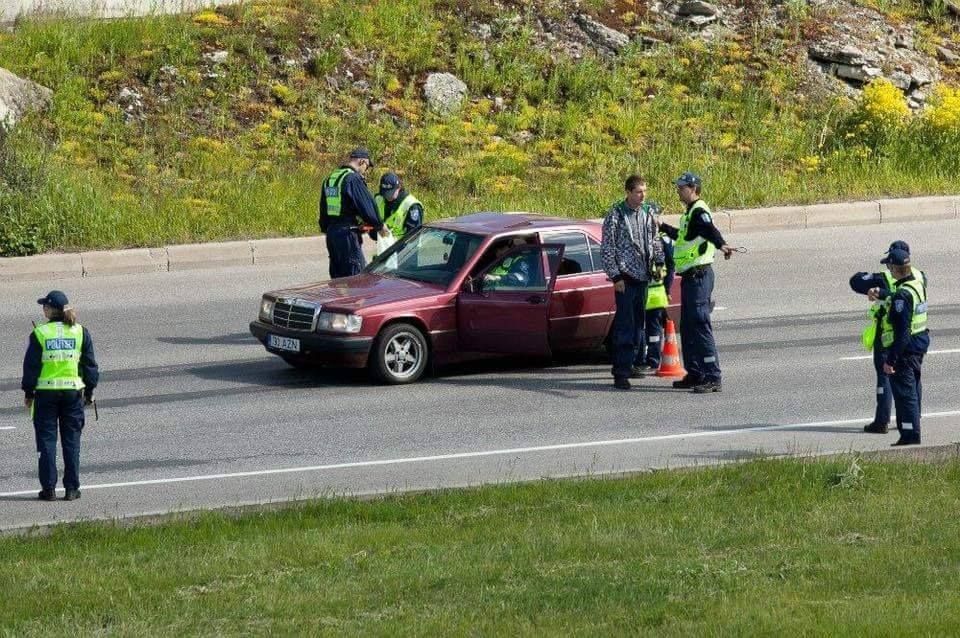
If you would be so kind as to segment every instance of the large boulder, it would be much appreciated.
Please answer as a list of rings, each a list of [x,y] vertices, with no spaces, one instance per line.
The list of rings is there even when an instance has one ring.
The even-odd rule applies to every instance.
[[[22,117],[29,112],[43,110],[50,104],[53,93],[50,89],[18,76],[5,69],[0,68],[0,128],[11,130]]]
[[[597,48],[604,52],[617,53],[631,42],[629,36],[621,32],[611,28],[593,19],[589,16],[584,14],[577,14],[574,18],[576,23],[593,44]]]
[[[455,76],[449,73],[432,73],[427,77],[424,89],[425,95],[429,108],[439,113],[448,114],[459,109],[467,95],[467,87],[465,83]]]

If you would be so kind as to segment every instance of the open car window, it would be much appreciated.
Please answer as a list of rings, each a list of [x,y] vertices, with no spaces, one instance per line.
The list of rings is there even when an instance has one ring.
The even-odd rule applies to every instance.
[[[442,285],[447,286],[473,255],[482,243],[484,238],[478,235],[427,226],[412,234],[398,241],[389,249],[375,259],[366,269],[368,273]]]
[[[482,275],[482,289],[484,293],[497,292],[547,292],[551,277],[558,270],[563,250],[559,245],[527,245],[513,249],[492,264]]]

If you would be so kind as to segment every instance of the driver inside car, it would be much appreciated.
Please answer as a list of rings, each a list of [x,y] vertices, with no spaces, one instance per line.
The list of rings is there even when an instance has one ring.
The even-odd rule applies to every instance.
[[[484,278],[485,282],[491,283],[503,287],[515,288],[528,287],[537,278],[539,254],[535,252],[527,252],[506,258],[499,262]],[[506,254],[515,248],[526,245],[527,241],[520,237],[513,237],[498,246],[495,250],[495,261],[501,260]]]

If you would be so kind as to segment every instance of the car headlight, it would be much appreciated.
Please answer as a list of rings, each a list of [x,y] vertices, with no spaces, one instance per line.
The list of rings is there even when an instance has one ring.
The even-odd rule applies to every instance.
[[[264,298],[261,303],[259,312],[259,316],[260,320],[265,321],[271,321],[274,303],[273,301],[268,299]]]
[[[362,317],[351,314],[344,314],[328,312],[321,312],[318,317],[317,324],[317,330],[350,333],[358,333],[362,325]]]

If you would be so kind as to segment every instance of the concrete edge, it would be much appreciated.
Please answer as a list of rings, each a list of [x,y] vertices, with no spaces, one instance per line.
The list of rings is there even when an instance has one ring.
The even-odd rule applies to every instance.
[[[609,480],[628,478],[658,472],[693,472],[735,464],[742,464],[763,460],[829,461],[843,459],[863,459],[868,461],[942,463],[960,459],[960,441],[947,444],[930,446],[891,448],[871,451],[853,451],[820,453],[812,452],[775,454],[739,459],[715,461],[709,464],[652,466],[644,468],[600,473],[569,473],[536,478],[491,482],[459,482],[431,489],[414,489],[390,488],[344,492],[326,490],[267,501],[250,501],[209,508],[185,507],[166,510],[41,524],[0,526],[0,537],[17,536],[40,537],[47,535],[57,528],[79,524],[96,524],[127,528],[142,526],[153,526],[180,521],[189,522],[208,513],[215,513],[234,518],[246,515],[274,512],[296,507],[321,499],[341,499],[367,501],[401,495],[432,494],[491,486],[516,485],[545,481]]]
[[[231,266],[292,264],[309,262],[324,263],[328,256],[323,235],[175,245],[158,247],[0,258],[0,281],[43,280],[127,274],[139,274]],[[715,211],[715,221],[722,232],[737,232],[791,230],[939,220],[960,220],[960,195],[885,199],[855,202]],[[374,245],[364,241],[364,254],[372,255]],[[667,222],[677,224],[677,215],[665,215]]]

